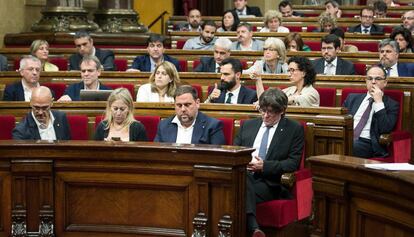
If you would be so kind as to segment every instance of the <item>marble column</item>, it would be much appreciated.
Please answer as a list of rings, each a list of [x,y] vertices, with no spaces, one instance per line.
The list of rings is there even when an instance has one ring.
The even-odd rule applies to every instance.
[[[94,22],[87,19],[88,11],[84,9],[83,4],[83,0],[47,0],[45,9],[42,12],[43,17],[39,21],[32,25],[32,30],[38,32],[63,32],[84,30],[91,31],[100,31],[99,26]]]
[[[148,31],[147,27],[139,22],[139,15],[133,8],[133,0],[99,0],[99,5],[98,9],[95,13],[95,20],[99,25],[104,32],[133,32],[144,33]]]

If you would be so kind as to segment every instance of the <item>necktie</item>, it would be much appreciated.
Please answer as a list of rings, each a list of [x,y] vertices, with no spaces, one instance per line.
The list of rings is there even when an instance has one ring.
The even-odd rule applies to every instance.
[[[272,127],[268,126],[266,129],[265,133],[263,135],[259,149],[259,153],[258,156],[263,160],[265,160],[267,151],[268,140],[270,128]]]
[[[369,32],[368,29],[369,28],[364,28],[363,32],[365,33],[363,34],[367,34]]]
[[[370,113],[372,108],[373,100],[373,98],[369,98],[369,104],[367,108],[364,112],[359,122],[355,128],[354,131],[354,140],[358,139],[369,118]]]
[[[227,99],[225,103],[230,104],[231,104],[231,97],[234,95],[232,93],[228,93],[228,95]]]
[[[216,73],[220,73],[220,67],[219,65],[216,69]]]
[[[388,67],[387,69],[386,67],[387,77],[389,77],[390,76],[391,68],[392,67]]]
[[[332,63],[328,63],[326,66],[326,73],[324,74],[329,75],[335,75],[334,69],[334,65]]]

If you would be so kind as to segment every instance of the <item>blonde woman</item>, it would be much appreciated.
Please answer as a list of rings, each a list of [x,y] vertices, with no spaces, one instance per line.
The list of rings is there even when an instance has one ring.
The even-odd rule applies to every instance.
[[[149,79],[149,83],[143,85],[139,88],[136,101],[139,102],[174,102],[174,93],[180,82],[179,76],[175,66],[171,62],[164,61],[156,67],[154,71],[151,75]]]
[[[280,25],[282,25],[282,15],[279,11],[273,10],[269,10],[265,13],[264,20],[264,24],[265,26],[259,31],[262,32],[273,32],[284,33],[288,33],[290,32],[288,28]]]
[[[59,68],[55,65],[49,62],[48,63],[49,49],[49,45],[47,41],[43,40],[36,40],[31,43],[30,51],[31,55],[35,56],[36,57],[41,61],[42,65],[42,71],[59,71]]]
[[[321,13],[318,19],[318,20],[320,27],[320,29],[316,31],[319,32],[327,32],[329,33],[332,29],[337,28],[337,22],[336,18],[331,15],[331,14],[327,12],[322,12],[324,13]]]
[[[100,122],[96,128],[95,135],[95,140],[104,140],[108,141],[112,140],[121,141],[147,141],[147,137],[146,133],[145,128],[142,124],[134,119],[133,112],[133,102],[132,97],[128,90],[124,88],[118,88],[111,93],[108,99],[105,114],[104,120]]]

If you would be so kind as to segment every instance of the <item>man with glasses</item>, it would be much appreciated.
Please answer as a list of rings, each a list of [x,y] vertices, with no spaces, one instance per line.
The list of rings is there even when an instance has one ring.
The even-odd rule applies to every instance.
[[[388,77],[414,77],[414,63],[403,63],[399,62],[399,46],[397,42],[391,39],[383,39],[379,44],[379,53],[380,63],[386,71]]]
[[[220,37],[215,41],[214,46],[214,56],[212,57],[201,57],[200,60],[200,64],[193,70],[196,72],[212,72],[219,73],[220,71],[220,67],[223,60],[230,57],[231,51],[231,47],[232,43],[228,38]]]
[[[347,108],[350,114],[353,115],[354,121],[354,131],[353,154],[355,156],[364,158],[379,157],[384,157],[388,155],[386,147],[379,144],[379,138],[381,134],[390,133],[393,129],[397,121],[399,108],[399,104],[384,94],[384,90],[387,84],[387,78],[385,70],[381,66],[375,65],[368,69],[366,79],[367,93],[361,94],[349,94],[344,102],[343,106]]]
[[[80,90],[112,90],[108,87],[99,82],[98,77],[100,76],[102,68],[99,59],[94,56],[85,56],[82,60],[80,67],[81,69],[81,73],[82,81],[71,85],[66,89],[63,96],[59,98],[58,102],[67,101],[80,101]]]
[[[147,41],[147,50],[148,54],[141,56],[137,56],[134,60],[131,67],[126,71],[133,72],[153,72],[158,64],[162,63],[164,61],[170,62],[175,65],[177,71],[180,71],[179,61],[176,59],[166,54],[164,54],[165,50],[164,45],[165,38],[158,34],[151,34]]]
[[[264,237],[265,235],[260,229],[256,219],[256,203],[279,199],[287,199],[291,198],[291,192],[279,183],[282,173],[293,172],[299,168],[304,144],[304,129],[298,122],[285,117],[285,113],[288,105],[288,99],[284,92],[279,89],[271,88],[262,93],[259,99],[259,110],[262,117],[245,121],[241,126],[239,132],[235,138],[234,145],[256,148],[252,155],[252,159],[246,168],[251,172],[247,172],[246,205],[247,216],[246,220],[247,226],[250,236],[257,237]]]
[[[372,34],[384,34],[384,28],[381,26],[374,24],[373,25],[374,19],[374,12],[373,8],[369,7],[365,7],[361,9],[360,14],[360,18],[361,24],[351,27],[348,30],[349,33],[353,33]]]
[[[65,113],[58,111],[52,111],[51,109],[53,102],[53,97],[49,88],[42,86],[33,89],[30,102],[31,110],[24,118],[14,129],[12,133],[13,139],[20,140],[70,140],[70,131],[68,122]]]
[[[317,59],[312,61],[312,63],[317,74],[332,75],[355,75],[355,69],[353,64],[349,61],[341,58],[336,55],[340,52],[341,43],[340,40],[335,34],[330,34],[323,37],[321,41],[321,50],[322,58]]]
[[[237,41],[236,41],[232,43],[232,50],[251,51],[262,51],[263,49],[263,41],[259,40],[253,38],[253,29],[251,25],[249,23],[245,22],[241,22],[237,27]]]
[[[414,10],[411,10],[407,12],[402,16],[402,21],[403,27],[407,29],[413,34],[414,34]]]
[[[26,102],[30,101],[33,89],[40,86],[39,82],[41,67],[41,63],[39,59],[33,56],[24,56],[20,61],[20,65],[19,72],[22,77],[21,81],[17,82],[13,84],[9,85],[5,88],[3,100],[6,101],[26,101]]]

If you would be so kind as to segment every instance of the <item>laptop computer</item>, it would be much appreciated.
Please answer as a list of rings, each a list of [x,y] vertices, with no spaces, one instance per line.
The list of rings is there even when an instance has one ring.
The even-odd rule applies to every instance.
[[[83,101],[106,101],[113,90],[81,90],[80,93],[80,100]]]

